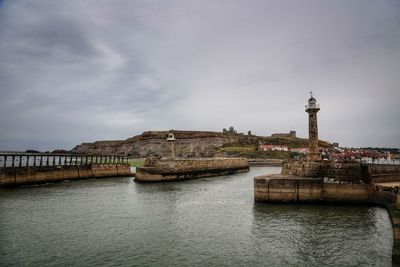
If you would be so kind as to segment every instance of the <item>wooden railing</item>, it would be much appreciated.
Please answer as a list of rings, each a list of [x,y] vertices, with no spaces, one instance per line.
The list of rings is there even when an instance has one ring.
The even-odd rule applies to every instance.
[[[0,153],[0,168],[14,168],[31,167],[54,166],[77,166],[93,164],[128,164],[128,159],[126,156],[104,155],[73,154],[64,154],[42,153]]]

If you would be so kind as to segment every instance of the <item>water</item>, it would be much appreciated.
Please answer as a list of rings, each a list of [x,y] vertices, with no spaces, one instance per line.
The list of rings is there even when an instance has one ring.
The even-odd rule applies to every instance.
[[[392,230],[387,210],[377,207],[324,206],[312,205],[277,205],[253,203],[253,177],[262,174],[280,172],[280,167],[258,167],[245,174],[166,183],[148,184],[135,184],[131,178],[113,178],[77,181],[0,190],[0,266],[204,266],[391,266]]]

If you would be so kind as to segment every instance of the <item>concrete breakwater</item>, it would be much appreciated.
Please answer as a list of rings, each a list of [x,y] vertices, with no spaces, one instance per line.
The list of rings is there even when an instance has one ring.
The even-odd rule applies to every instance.
[[[88,164],[86,165],[80,165],[48,166],[32,167],[34,166],[15,168],[0,168],[0,187],[13,186],[54,182],[65,180],[76,180],[103,177],[126,176],[130,176],[132,175],[129,164]]]
[[[249,171],[249,166],[246,159],[236,158],[214,158],[192,159],[165,159],[147,158],[143,167],[138,167],[136,171],[135,181],[144,182],[169,181],[176,180],[183,180],[204,177],[232,174]]]

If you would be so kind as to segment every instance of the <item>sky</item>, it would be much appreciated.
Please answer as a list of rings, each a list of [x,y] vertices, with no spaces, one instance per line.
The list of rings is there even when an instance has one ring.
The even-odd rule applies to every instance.
[[[308,119],[304,107],[312,90],[321,108],[318,117],[320,139],[351,147],[400,147],[400,0],[304,0],[300,1],[278,0],[201,0],[197,1],[177,0],[83,0],[79,1],[59,0],[0,0],[0,150],[36,150],[71,149],[77,144],[99,140],[122,140],[149,130],[167,130],[171,129],[219,131],[232,125],[240,132],[251,130],[253,134],[264,136],[296,129],[298,137],[308,137]]]

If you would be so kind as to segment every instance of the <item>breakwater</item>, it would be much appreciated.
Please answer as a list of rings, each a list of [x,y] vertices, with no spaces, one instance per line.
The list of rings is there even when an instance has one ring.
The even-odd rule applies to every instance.
[[[132,175],[129,164],[127,162],[127,158],[123,157],[98,155],[70,155],[66,154],[60,155],[45,153],[37,154],[18,153],[14,154],[0,154],[0,187],[14,186],[32,184],[55,182],[65,180],[72,180],[105,177],[124,176],[128,176]]]
[[[373,184],[353,183],[340,183],[328,182],[321,178],[298,177],[279,175],[269,175],[267,176],[259,176],[254,178],[254,192],[255,200],[259,202],[307,202],[316,203],[320,202],[341,203],[363,203],[382,204],[395,202],[397,195],[391,192],[378,190]]]
[[[351,160],[336,161],[332,160],[309,161],[307,160],[285,160],[282,165],[282,175],[290,175],[304,177],[327,177],[336,182],[345,183],[366,183],[364,184],[385,182],[400,181],[400,165],[380,164],[366,164]]]
[[[136,171],[135,181],[144,182],[169,181],[176,180],[183,180],[204,177],[232,174],[249,171],[249,166],[246,159],[236,158],[214,158],[192,159],[167,159],[147,158],[143,167],[138,167]]]

